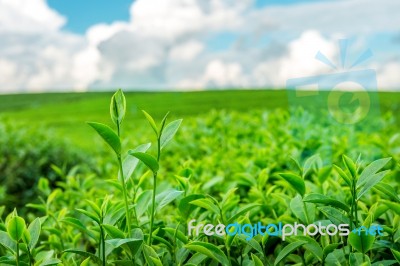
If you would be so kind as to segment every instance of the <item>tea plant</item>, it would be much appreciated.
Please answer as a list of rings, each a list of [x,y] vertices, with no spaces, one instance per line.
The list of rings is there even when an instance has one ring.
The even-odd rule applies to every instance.
[[[393,125],[393,114],[378,120],[385,127],[379,132],[363,132],[354,127],[317,123],[321,118],[300,110],[291,117],[287,111],[278,110],[274,111],[253,110],[245,112],[211,111],[202,115],[168,122],[168,112],[157,124],[151,115],[143,110],[143,120],[130,121],[124,93],[120,89],[111,97],[110,112],[112,126],[94,122],[87,123],[101,137],[93,140],[93,149],[91,156],[104,146],[96,145],[98,139],[111,149],[97,158],[99,172],[88,173],[80,170],[84,165],[68,168],[52,165],[52,175],[57,175],[57,183],[51,182],[46,177],[38,178],[35,186],[37,199],[27,204],[23,212],[11,211],[0,223],[0,265],[253,265],[395,265],[400,263],[400,216],[399,175],[400,143]],[[382,235],[367,235],[352,233],[348,236],[326,235],[305,236],[302,232],[296,236],[255,235],[249,239],[245,234],[226,235],[189,234],[188,226],[194,218],[201,224],[259,223],[266,224],[288,223],[317,224],[349,224],[352,229],[362,231],[372,226],[382,225]],[[125,149],[129,145],[135,145],[133,149]],[[5,208],[0,208],[1,219]]]

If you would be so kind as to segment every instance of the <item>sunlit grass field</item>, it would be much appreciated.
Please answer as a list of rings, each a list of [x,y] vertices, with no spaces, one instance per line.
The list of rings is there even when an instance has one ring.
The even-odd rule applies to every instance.
[[[25,124],[31,126],[43,126],[53,131],[56,136],[68,140],[82,148],[90,147],[90,129],[84,122],[89,121],[98,121],[109,123],[107,119],[109,101],[112,92],[90,92],[88,93],[56,93],[34,94],[0,95],[0,115],[7,120],[14,121],[21,125]],[[289,109],[288,93],[284,90],[226,90],[220,91],[178,92],[126,92],[128,107],[126,120],[129,128],[135,128],[134,122],[144,120],[140,110],[149,110],[155,118],[161,119],[164,114],[169,110],[172,117],[190,117],[205,113],[211,110],[231,110],[243,112],[250,110],[269,110],[279,108],[285,110]],[[400,93],[386,93],[379,93],[380,111],[383,115],[387,111],[391,111],[395,114],[400,112]],[[304,106],[311,106],[316,103],[305,99]],[[322,92],[322,96],[328,92]]]

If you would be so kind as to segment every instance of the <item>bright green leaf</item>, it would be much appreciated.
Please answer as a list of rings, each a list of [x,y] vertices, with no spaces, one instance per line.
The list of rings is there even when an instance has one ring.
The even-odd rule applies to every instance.
[[[280,173],[282,174],[278,174],[289,183],[302,197],[305,193],[305,183],[303,179],[299,176],[291,173]]]
[[[143,113],[153,130],[157,136],[157,137],[159,136],[158,133],[158,129],[154,120],[152,116],[146,112],[147,111],[142,110]]]
[[[365,233],[365,231],[361,231],[356,233],[355,232],[351,232],[348,237],[348,241],[350,245],[358,251],[364,254],[370,250],[375,240],[375,236]]]
[[[229,265],[230,263],[223,251],[216,246],[210,243],[202,242],[198,241],[194,241],[184,246],[187,248],[187,249],[204,254],[204,255],[217,261],[223,265]]]
[[[18,216],[13,216],[8,222],[7,227],[7,231],[10,237],[15,241],[20,241],[26,228],[25,220],[22,218]]]
[[[371,176],[367,180],[367,181],[360,191],[357,195],[357,200],[358,200],[367,192],[383,179],[387,174],[389,171],[390,170],[385,170],[387,171],[380,172]]]
[[[117,126],[121,124],[124,118],[126,110],[126,100],[124,95],[121,89],[118,89],[114,94],[111,99],[110,108],[110,112],[111,118],[113,122]]]
[[[125,182],[127,182],[131,177],[139,162],[139,159],[135,157],[130,155],[130,153],[137,152],[145,152],[151,147],[151,143],[148,143],[140,145],[139,146],[132,150],[130,150],[128,151],[128,155],[125,159],[123,163],[123,170]],[[120,180],[120,175],[121,173],[119,172],[119,178]]]
[[[167,126],[166,125],[161,136],[160,141],[160,148],[162,149],[171,141],[181,125],[182,119],[181,119],[170,122]]]
[[[291,243],[284,247],[280,252],[276,258],[274,264],[275,265],[279,264],[279,263],[293,252],[298,248],[303,245],[307,243],[306,241],[298,241]]]
[[[206,209],[216,214],[220,214],[220,210],[218,206],[217,206],[209,199],[203,198],[205,199],[197,199],[190,202],[190,204],[198,206]]]
[[[350,188],[352,186],[352,182],[350,178],[339,166],[335,165],[332,166],[334,167],[336,171],[339,175],[346,183]]]
[[[28,230],[30,234],[31,238],[28,245],[30,249],[33,249],[36,245],[39,239],[41,228],[41,223],[39,218],[37,218],[28,226]]]
[[[351,160],[353,159],[351,159],[345,155],[343,155],[342,158],[344,163],[346,167],[349,171],[353,178],[356,177],[357,173],[357,169],[355,163]]]
[[[391,250],[391,251],[394,257],[397,261],[399,264],[400,262],[400,251],[392,249]]]
[[[155,159],[152,155],[142,152],[129,152],[129,154],[137,158],[141,161],[154,173],[156,173],[159,169],[159,165],[156,158]]]
[[[356,187],[359,188],[363,186],[368,183],[371,179],[375,178],[375,174],[381,170],[392,158],[390,157],[391,158],[386,158],[377,160],[368,165],[363,171],[360,175],[360,176],[357,182]]]
[[[120,140],[118,136],[111,128],[106,125],[100,123],[92,122],[88,122],[88,123],[103,139],[114,151],[117,155],[118,156],[120,156],[121,152],[121,145]]]
[[[317,203],[326,205],[341,209],[347,212],[351,211],[350,210],[350,208],[345,204],[339,201],[321,194],[316,193],[312,193],[305,196],[303,200],[304,202]]]

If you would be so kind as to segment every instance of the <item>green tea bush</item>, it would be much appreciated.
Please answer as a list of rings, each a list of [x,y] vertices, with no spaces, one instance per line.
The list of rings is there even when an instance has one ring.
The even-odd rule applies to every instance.
[[[400,261],[399,135],[392,122],[393,114],[376,119],[378,130],[364,131],[354,126],[320,124],[321,117],[299,110],[291,115],[287,111],[277,110],[271,112],[260,110],[241,112],[214,111],[195,117],[170,121],[168,115],[156,122],[147,111],[143,113],[147,130],[125,119],[126,106],[124,94],[119,89],[112,98],[110,106],[111,126],[95,122],[88,123],[99,137],[93,139],[94,145],[108,151],[109,156],[102,155],[100,173],[78,173],[66,170],[64,178],[52,187],[43,178],[37,186],[44,199],[39,203],[26,205],[36,212],[21,216],[16,210],[8,213],[0,209],[0,264],[11,265],[212,265],[352,265],[398,265]],[[287,236],[256,235],[248,240],[244,234],[226,235],[189,234],[188,228],[193,218],[203,224],[255,223],[272,224],[284,223],[323,224],[348,224],[351,229],[382,225],[382,235],[359,236],[352,232],[347,238],[339,235]],[[134,138],[135,148],[129,150],[127,138]]]
[[[37,197],[38,192],[36,189],[37,183],[40,177],[44,177],[48,179],[51,185],[55,187],[55,182],[61,178],[60,173],[54,170],[54,166],[56,166],[64,171],[68,171],[73,167],[77,165],[90,165],[90,159],[67,143],[61,140],[56,140],[51,133],[43,128],[27,128],[3,119],[0,123],[0,182],[2,193],[0,199],[0,204],[11,207],[23,207],[26,203],[34,201]]]

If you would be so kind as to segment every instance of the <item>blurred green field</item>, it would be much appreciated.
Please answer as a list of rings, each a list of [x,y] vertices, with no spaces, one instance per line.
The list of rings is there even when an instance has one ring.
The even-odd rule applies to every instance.
[[[55,135],[71,141],[82,148],[90,148],[93,135],[85,121],[97,121],[108,123],[108,105],[112,92],[90,92],[88,93],[56,93],[34,94],[0,95],[0,116],[7,120],[14,121],[22,125],[37,126],[42,126],[53,131]],[[269,110],[279,108],[288,109],[288,96],[286,90],[225,90],[220,91],[176,92],[126,92],[128,109],[126,120],[130,128],[134,128],[135,121],[143,120],[143,115],[138,111],[142,109],[149,110],[154,117],[160,119],[169,110],[172,117],[187,117],[205,113],[213,109],[220,110],[230,110],[243,111],[257,109]],[[381,114],[391,110],[395,115],[400,109],[400,93],[378,93],[381,106]],[[304,105],[313,105],[312,101]],[[322,91],[322,95],[328,93]]]

